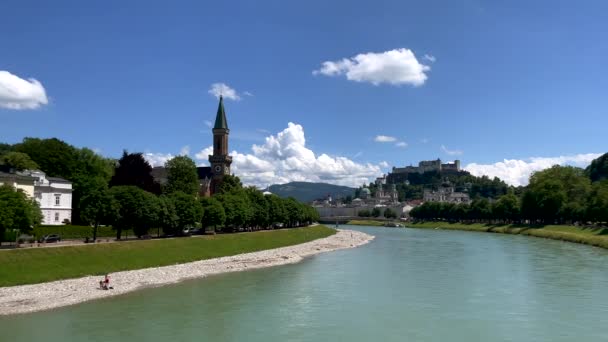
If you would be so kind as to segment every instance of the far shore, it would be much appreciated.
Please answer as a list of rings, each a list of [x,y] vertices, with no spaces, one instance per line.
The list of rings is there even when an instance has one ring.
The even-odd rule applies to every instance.
[[[516,234],[537,237],[564,241],[594,246],[608,249],[608,227],[585,227],[566,225],[552,225],[536,226],[530,225],[475,223],[451,223],[443,221],[428,221],[419,223],[405,222],[401,223],[407,228],[455,230],[496,233],[509,234]],[[382,226],[379,221],[354,220],[346,223],[350,225],[373,226]]]
[[[303,259],[320,253],[361,246],[373,240],[373,236],[358,231],[346,230],[340,230],[335,234],[327,237],[296,245],[218,258],[160,267],[118,272],[110,274],[112,290],[99,290],[99,281],[104,277],[92,276],[36,284],[7,287],[0,287],[0,315],[20,314],[46,310],[81,303],[86,301],[119,295],[145,288],[165,285],[179,282],[184,280],[205,277],[210,275],[297,263]]]

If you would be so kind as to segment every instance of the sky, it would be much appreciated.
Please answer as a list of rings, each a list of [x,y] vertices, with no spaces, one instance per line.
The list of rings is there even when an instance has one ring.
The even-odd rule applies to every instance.
[[[210,124],[214,121],[219,93],[224,94],[233,162],[232,171],[246,183],[260,186],[291,181],[316,181],[355,186],[374,179],[396,166],[416,165],[421,160],[460,160],[464,168],[476,175],[497,176],[514,185],[525,185],[531,173],[558,163],[584,167],[594,158],[608,151],[608,66],[608,26],[606,1],[323,1],[45,1],[9,0],[0,2],[0,142],[17,143],[25,137],[56,137],[79,147],[89,147],[104,156],[118,158],[124,150],[144,153],[151,164],[160,165],[173,156],[187,154],[199,165],[206,165],[212,139]]]

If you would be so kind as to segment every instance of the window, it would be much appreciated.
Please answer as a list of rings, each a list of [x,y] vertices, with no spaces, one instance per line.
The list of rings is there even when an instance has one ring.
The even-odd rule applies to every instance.
[[[59,213],[55,213],[55,222],[58,222],[59,220]]]
[[[60,196],[62,195],[56,194],[55,197],[55,206],[59,206],[60,204]]]

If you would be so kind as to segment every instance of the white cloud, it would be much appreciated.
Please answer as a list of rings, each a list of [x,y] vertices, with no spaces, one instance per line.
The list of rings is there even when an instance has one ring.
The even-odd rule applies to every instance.
[[[396,143],[395,146],[403,148],[405,148],[409,145],[407,143],[403,141],[400,141]]]
[[[351,186],[358,186],[363,183],[367,183],[382,173],[380,165],[356,163],[349,158],[324,154],[317,155],[306,146],[306,141],[303,126],[289,122],[287,128],[277,134],[266,137],[263,144],[252,146],[252,153],[243,153],[232,151],[233,162],[231,171],[241,178],[244,184],[265,187],[271,184],[278,184],[293,181],[324,182]],[[201,161],[206,161],[212,152],[211,146],[196,154],[196,158]]]
[[[252,93],[248,91],[244,91],[243,94],[247,96],[252,96],[250,97],[254,96],[253,93]]]
[[[228,86],[227,84],[223,83],[213,83],[208,93],[218,98],[219,98],[221,94],[224,98],[239,101],[241,98],[238,94],[236,90]]]
[[[32,78],[26,80],[14,75],[7,71],[0,70],[0,107],[17,110],[32,109],[38,108],[42,105],[48,104],[48,100],[45,89],[40,82]]]
[[[436,61],[436,57],[432,55],[426,54],[423,56],[423,60],[424,59],[432,63],[434,63]]]
[[[194,158],[200,161],[201,161],[200,165],[208,165],[208,161],[209,155],[211,155],[213,152],[213,146],[209,146],[196,153]]]
[[[590,164],[592,160],[600,156],[601,154],[592,153],[567,156],[551,157],[535,157],[522,160],[512,159],[508,159],[492,164],[480,164],[472,163],[467,165],[464,169],[476,176],[486,175],[492,178],[498,177],[511,185],[518,186],[528,184],[530,175],[534,172],[549,168],[554,165],[571,165],[581,167],[585,167]]]
[[[382,135],[379,135],[374,138],[375,143],[376,142],[380,142],[382,143],[389,142],[394,142],[398,140],[395,137]]]
[[[148,152],[143,154],[144,159],[153,167],[160,166],[164,166],[165,163],[169,160],[175,157],[173,155],[169,153],[152,153]]]
[[[211,128],[213,125],[213,123],[211,121],[207,120],[205,120],[204,123],[207,127]]]
[[[388,162],[384,161],[383,161],[379,163],[379,166],[383,168],[388,168],[390,166]]]
[[[441,150],[445,153],[451,156],[460,155],[464,154],[462,150],[449,150],[445,145],[441,145]]]
[[[422,86],[428,78],[425,72],[430,71],[430,66],[425,65],[420,63],[412,51],[406,48],[402,48],[378,53],[372,52],[360,54],[350,58],[346,58],[336,61],[324,61],[320,69],[313,71],[313,75],[337,76],[341,75],[345,75],[348,80],[359,82],[367,82],[377,85],[384,83],[395,85],[401,85],[406,84],[416,86]]]

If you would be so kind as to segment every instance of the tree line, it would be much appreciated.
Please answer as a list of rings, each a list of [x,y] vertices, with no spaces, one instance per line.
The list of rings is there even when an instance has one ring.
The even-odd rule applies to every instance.
[[[608,224],[608,152],[592,162],[590,166],[586,169],[569,166],[562,166],[556,165],[548,169],[531,174],[528,186],[519,189],[513,188],[509,189],[508,193],[499,197],[495,200],[481,197],[474,199],[471,204],[461,204],[428,202],[415,208],[410,212],[410,216],[416,220],[443,220],[453,222],[525,223],[530,224]]]
[[[237,176],[226,176],[217,195],[210,198],[199,198],[199,183],[195,162],[187,156],[178,156],[166,162],[167,184],[159,184],[152,175],[152,168],[141,153],[129,153],[125,151],[119,160],[104,158],[88,148],[77,148],[57,139],[24,138],[23,142],[14,145],[0,144],[0,165],[18,170],[38,169],[53,177],[61,177],[73,182],[72,223],[93,225],[93,240],[100,225],[111,225],[116,231],[117,239],[121,239],[122,231],[132,229],[138,237],[146,235],[153,229],[162,230],[166,234],[180,234],[184,228],[197,226],[223,232],[243,229],[250,230],[266,229],[276,227],[293,227],[308,224],[318,219],[318,213],[313,208],[292,198],[284,199],[274,195],[265,195],[253,187],[244,187]],[[35,201],[6,185],[0,188],[0,236],[4,235],[4,230],[18,228],[25,232],[41,221],[40,209]]]

